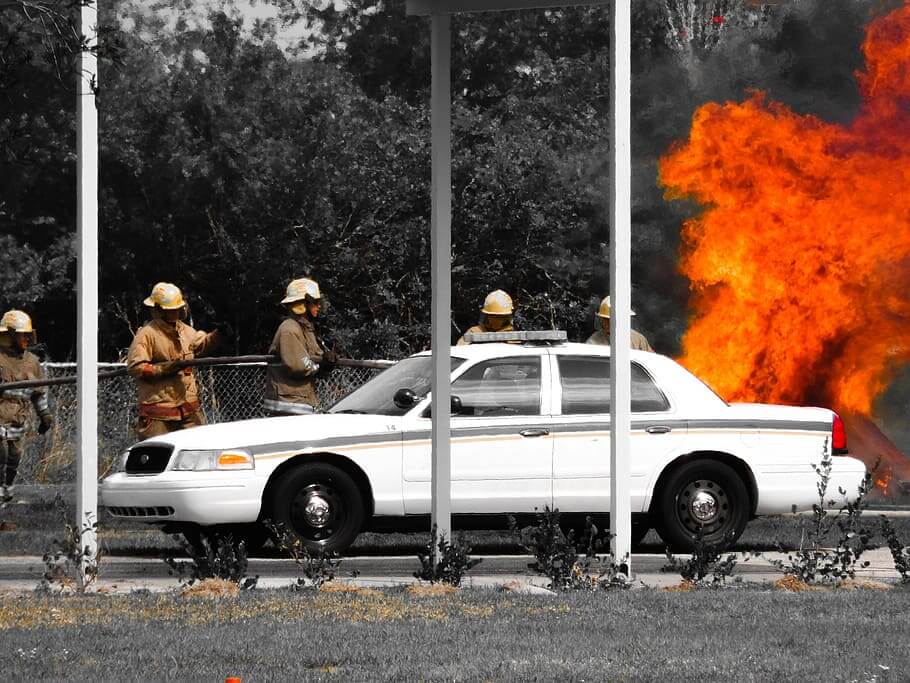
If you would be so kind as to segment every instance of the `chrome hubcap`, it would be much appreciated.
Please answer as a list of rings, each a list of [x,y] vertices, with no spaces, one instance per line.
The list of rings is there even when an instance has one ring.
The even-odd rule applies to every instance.
[[[717,500],[710,493],[703,491],[698,491],[690,503],[690,510],[693,517],[699,522],[703,524],[710,523],[717,516]]]
[[[325,499],[318,495],[311,495],[306,502],[304,509],[304,515],[308,524],[316,528],[321,528],[326,526],[331,516],[331,506]]]
[[[677,499],[678,518],[686,530],[693,535],[702,534],[713,534],[722,530],[729,521],[732,510],[731,503],[726,492],[717,482],[707,479],[699,479],[691,482],[682,489]]]

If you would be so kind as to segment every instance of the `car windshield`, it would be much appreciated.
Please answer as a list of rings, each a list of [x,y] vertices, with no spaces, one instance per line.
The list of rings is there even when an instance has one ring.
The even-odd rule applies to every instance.
[[[360,413],[384,415],[402,415],[412,407],[399,407],[394,401],[395,394],[401,389],[410,389],[416,396],[423,398],[429,393],[431,379],[432,357],[428,355],[409,357],[392,366],[333,405],[327,412],[332,413]],[[463,358],[452,357],[450,372],[463,363]]]

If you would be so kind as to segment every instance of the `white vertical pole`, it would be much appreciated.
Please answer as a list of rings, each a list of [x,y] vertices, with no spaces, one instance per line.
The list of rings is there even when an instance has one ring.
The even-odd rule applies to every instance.
[[[618,563],[631,554],[631,512],[630,489],[631,411],[630,407],[631,285],[631,70],[631,0],[614,0],[611,48],[613,131],[611,153],[612,171],[611,272],[611,418],[611,472],[610,511],[613,558]]]
[[[86,49],[80,52],[77,100],[78,120],[77,143],[77,168],[78,298],[77,383],[78,405],[77,517],[76,528],[80,531],[81,549],[85,551],[80,568],[80,586],[85,587],[90,579],[97,556],[97,541],[93,526],[97,521],[97,386],[98,280],[98,128],[95,89],[97,85],[97,6],[90,1],[81,7],[80,32],[86,39]]]
[[[451,327],[451,117],[450,79],[451,59],[450,16],[446,14],[434,14],[431,18],[431,120],[432,152],[431,201],[431,249],[432,295],[431,336],[433,369],[431,382],[432,404],[431,524],[435,525],[439,534],[451,539],[450,387]],[[434,559],[438,551],[434,547]]]

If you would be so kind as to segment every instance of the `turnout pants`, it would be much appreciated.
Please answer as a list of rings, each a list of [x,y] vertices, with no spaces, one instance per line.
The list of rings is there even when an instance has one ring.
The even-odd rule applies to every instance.
[[[0,485],[7,486],[12,486],[17,473],[21,459],[21,450],[18,439],[0,438]]]
[[[145,416],[140,416],[136,428],[137,433],[140,439],[145,439],[166,434],[171,432],[203,425],[205,424],[205,419],[200,409],[188,415],[182,419],[176,420],[172,420],[158,419]]]

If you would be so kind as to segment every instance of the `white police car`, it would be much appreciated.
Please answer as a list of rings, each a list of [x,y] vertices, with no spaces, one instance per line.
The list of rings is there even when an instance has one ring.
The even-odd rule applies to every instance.
[[[343,551],[363,529],[428,529],[431,471],[430,354],[426,351],[401,360],[321,414],[251,420],[205,426],[156,437],[130,447],[120,469],[101,483],[102,503],[114,517],[138,519],[190,534],[202,527],[232,530],[253,542],[265,540],[261,523],[267,519],[293,530],[311,547]],[[632,351],[632,419],[631,488],[635,535],[641,536],[652,526],[674,547],[688,547],[700,530],[707,542],[739,537],[750,517],[808,509],[818,500],[816,466],[826,454],[833,455],[829,497],[854,499],[866,469],[861,461],[847,456],[842,420],[829,409],[726,403],[674,360],[655,353]],[[512,333],[519,339],[533,335],[551,340],[516,343],[480,343],[452,348],[451,499],[454,526],[490,528],[504,524],[507,515],[529,516],[549,505],[566,516],[605,515],[610,506],[610,464],[609,347],[552,341],[559,335]]]

